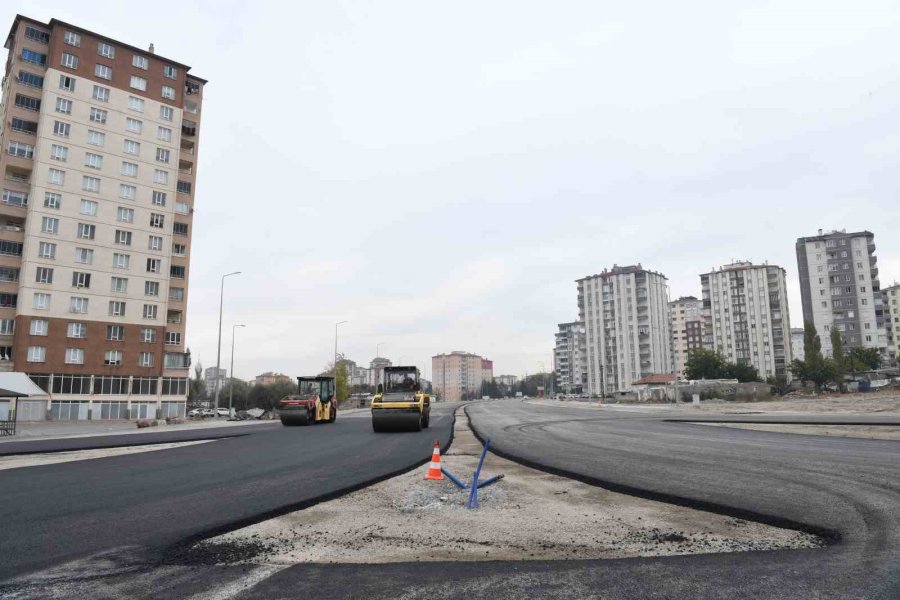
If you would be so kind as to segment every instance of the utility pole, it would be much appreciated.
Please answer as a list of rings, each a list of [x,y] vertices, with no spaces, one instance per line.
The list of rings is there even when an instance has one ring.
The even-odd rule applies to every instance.
[[[231,379],[229,387],[229,417],[233,417],[233,394],[234,372],[234,360],[235,338],[235,334],[236,328],[240,327],[242,328],[247,327],[243,324],[234,324],[232,331],[232,343],[230,367]]]
[[[224,284],[225,278],[229,276],[241,274],[239,271],[223,275],[221,279],[220,300],[219,324],[217,350],[217,356],[214,401],[215,418],[218,418],[219,396],[221,384],[221,372],[220,368],[221,350],[222,321],[224,293]]]

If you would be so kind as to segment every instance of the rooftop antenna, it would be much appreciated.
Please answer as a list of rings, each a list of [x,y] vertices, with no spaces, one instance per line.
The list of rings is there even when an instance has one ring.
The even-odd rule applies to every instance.
[[[153,54],[155,53],[154,44],[152,43],[150,43],[148,51],[149,51],[149,53]]]

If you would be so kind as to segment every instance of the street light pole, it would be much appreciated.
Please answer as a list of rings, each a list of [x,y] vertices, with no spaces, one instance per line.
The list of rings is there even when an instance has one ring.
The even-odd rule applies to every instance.
[[[247,327],[243,324],[234,324],[232,331],[232,338],[231,361],[230,365],[231,381],[229,387],[229,417],[231,417],[233,413],[233,393],[234,371],[234,360],[235,338],[235,333],[237,327]]]
[[[216,372],[214,403],[215,417],[218,418],[219,397],[221,384],[221,371],[220,367],[221,351],[222,322],[224,294],[224,284],[225,278],[229,276],[241,274],[241,271],[224,274],[221,279],[220,296],[219,328],[218,333],[217,355]]]
[[[337,373],[338,349],[338,325],[349,323],[347,320],[335,323],[335,341],[334,352],[333,375],[336,379]]]

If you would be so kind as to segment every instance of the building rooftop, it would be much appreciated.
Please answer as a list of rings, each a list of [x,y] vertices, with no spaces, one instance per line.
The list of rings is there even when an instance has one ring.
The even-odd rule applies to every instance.
[[[631,385],[665,384],[673,383],[675,379],[674,373],[658,373],[656,374],[652,374],[636,381]]]
[[[606,278],[617,275],[637,273],[646,273],[656,275],[665,279],[667,279],[662,273],[643,268],[640,262],[636,265],[621,266],[614,264],[612,269],[604,269],[601,273],[587,276],[577,279],[576,282],[599,277]]]
[[[874,237],[873,233],[867,230],[855,232],[847,233],[846,229],[838,230],[833,230],[826,233],[820,228],[816,236],[802,237],[797,239],[797,244],[818,241],[824,241],[831,237],[840,236],[844,236],[859,237],[863,236],[868,237]]]
[[[755,264],[751,261],[742,261],[734,261],[728,264],[718,267],[718,269],[714,268],[710,271],[700,275],[706,275],[728,271],[734,271],[757,268],[776,268],[785,271],[784,268],[774,264],[770,264],[766,261],[761,264]]]

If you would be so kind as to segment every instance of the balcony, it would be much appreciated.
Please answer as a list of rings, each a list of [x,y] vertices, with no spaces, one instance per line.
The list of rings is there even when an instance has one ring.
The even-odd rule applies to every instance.
[[[196,136],[197,132],[197,125],[195,122],[188,120],[184,120],[181,127],[182,135],[191,137]]]
[[[190,352],[180,353],[166,352],[164,355],[164,368],[169,369],[189,369],[191,365],[191,356]]]

